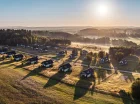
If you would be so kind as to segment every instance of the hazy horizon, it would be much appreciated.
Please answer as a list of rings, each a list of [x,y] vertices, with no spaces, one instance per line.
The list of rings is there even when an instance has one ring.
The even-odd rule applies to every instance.
[[[139,13],[140,9],[140,1],[136,0],[68,0],[19,0],[15,0],[11,1],[7,0],[0,0],[1,1],[0,6],[0,12],[1,10],[0,19],[0,27],[12,26],[35,27],[68,27],[81,26],[88,27],[86,26],[99,27],[140,27],[140,19],[139,21],[140,15]]]

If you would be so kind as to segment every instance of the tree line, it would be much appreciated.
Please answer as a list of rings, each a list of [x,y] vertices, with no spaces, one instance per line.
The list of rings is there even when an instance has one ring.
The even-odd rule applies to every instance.
[[[38,43],[36,44],[61,44],[66,45],[66,44],[70,45],[71,43],[71,41],[67,39],[53,39],[46,37],[39,36],[33,35],[32,36],[32,31],[28,30],[22,30],[24,29],[19,30],[9,29],[1,29],[0,32],[0,38],[1,36],[0,40],[0,44],[3,45],[16,46],[18,44],[22,44],[26,45]]]

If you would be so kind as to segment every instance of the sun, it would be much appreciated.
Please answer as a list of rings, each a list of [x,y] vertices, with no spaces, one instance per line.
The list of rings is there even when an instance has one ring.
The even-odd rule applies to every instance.
[[[106,2],[102,2],[104,1],[100,2],[102,1],[98,2],[94,2],[90,4],[89,5],[89,9],[91,16],[92,17],[100,19],[106,18],[110,17],[111,13],[112,15],[111,11],[112,13],[111,7],[112,9],[111,4],[112,3]]]
[[[109,7],[106,5],[101,4],[97,6],[96,11],[99,16],[107,16],[109,13]]]

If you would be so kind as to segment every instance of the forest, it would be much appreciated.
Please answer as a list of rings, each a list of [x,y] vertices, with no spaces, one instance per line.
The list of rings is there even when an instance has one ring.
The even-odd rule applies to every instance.
[[[0,45],[4,45],[15,46],[18,44],[22,44],[26,45],[33,44],[59,44],[66,45],[66,44],[70,45],[71,43],[71,41],[67,39],[54,39],[46,37],[32,35],[32,31],[28,30],[22,30],[24,29],[18,30],[10,29],[4,30],[6,29],[1,29],[0,32],[0,38],[1,36],[0,41]]]

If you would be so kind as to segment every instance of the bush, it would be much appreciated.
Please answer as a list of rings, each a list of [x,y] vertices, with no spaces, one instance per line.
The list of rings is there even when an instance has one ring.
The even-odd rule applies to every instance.
[[[132,94],[133,98],[138,99],[140,99],[140,79],[138,79],[132,84],[131,91],[132,89]]]

